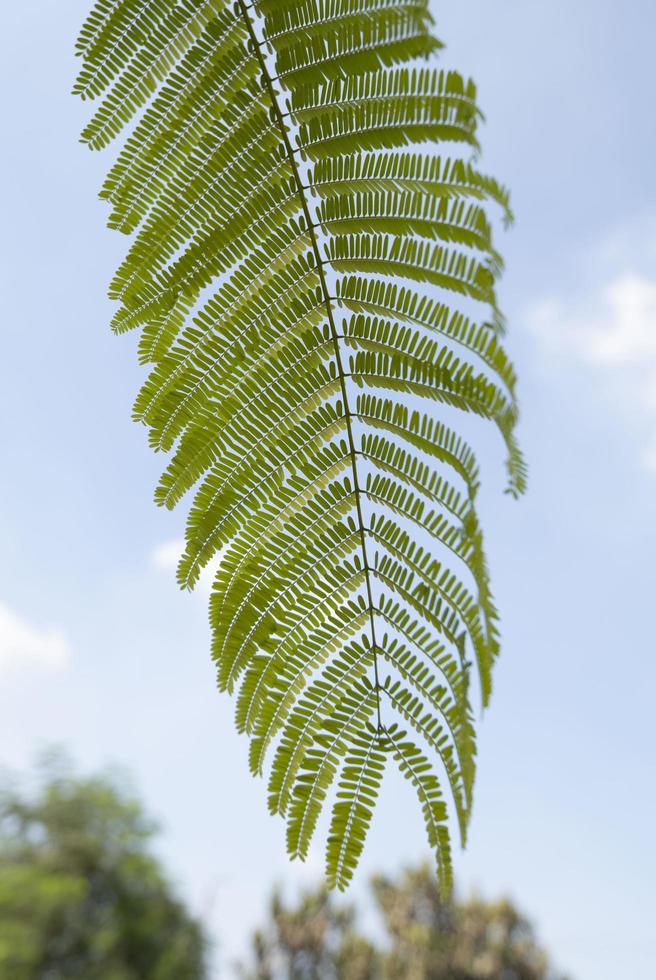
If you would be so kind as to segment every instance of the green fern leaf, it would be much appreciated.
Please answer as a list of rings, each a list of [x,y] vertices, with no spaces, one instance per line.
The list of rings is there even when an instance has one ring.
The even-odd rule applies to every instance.
[[[139,359],[151,368],[134,405],[134,417],[148,427],[151,446],[170,455],[154,497],[169,509],[193,493],[178,581],[191,588],[208,562],[220,554],[209,607],[219,688],[235,693],[237,727],[250,738],[249,768],[257,775],[269,768],[269,809],[286,819],[290,855],[305,858],[322,812],[334,792],[325,868],[330,886],[347,887],[360,858],[386,766],[395,763],[417,793],[444,890],[451,882],[449,816],[441,785],[448,787],[463,842],[471,809],[476,749],[471,703],[471,664],[476,665],[481,697],[487,704],[500,637],[476,506],[480,477],[473,448],[453,426],[467,415],[494,422],[507,447],[508,489],[515,496],[525,488],[525,468],[515,442],[516,377],[502,343],[504,325],[494,290],[503,262],[493,243],[492,204],[507,224],[512,220],[508,192],[474,165],[480,118],[473,82],[431,65],[440,47],[424,0],[97,0],[77,40],[83,66],[73,91],[98,105],[81,138],[94,150],[124,137],[101,191],[112,227],[134,237],[109,289],[119,306],[112,324],[116,333],[139,329]]]

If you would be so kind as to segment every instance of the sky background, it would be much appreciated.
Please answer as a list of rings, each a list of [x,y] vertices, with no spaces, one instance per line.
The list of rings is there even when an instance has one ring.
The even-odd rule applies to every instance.
[[[656,777],[654,758],[656,482],[656,117],[653,104],[653,47],[656,7],[650,0],[435,0],[438,33],[448,42],[445,62],[475,76],[485,117],[483,166],[511,186],[517,225],[501,242],[508,263],[500,294],[510,325],[509,343],[520,375],[521,439],[531,467],[529,494],[517,503],[502,495],[501,447],[486,469],[483,509],[495,591],[503,616],[504,646],[491,707],[482,722],[476,804],[468,851],[456,860],[461,889],[512,895],[538,923],[541,937],[573,980],[649,980],[653,975]],[[320,849],[305,867],[287,864],[283,824],[267,815],[264,784],[248,776],[245,741],[233,734],[231,702],[216,693],[208,651],[205,597],[178,593],[173,571],[185,514],[156,509],[151,497],[162,463],[147,447],[145,430],[130,422],[131,403],[141,378],[132,339],[111,336],[105,287],[125,249],[125,240],[104,228],[105,210],[95,197],[110,156],[90,154],[76,142],[87,110],[68,94],[76,67],[71,48],[89,0],[23,0],[4,9],[0,91],[3,126],[0,296],[3,342],[0,378],[0,764],[24,770],[44,744],[63,743],[84,768],[123,764],[164,828],[159,847],[181,888],[218,937],[221,976],[259,918],[274,880],[292,889],[318,879],[323,862]],[[353,898],[362,895],[367,874],[428,857],[419,811],[410,789],[391,778],[385,785]]]

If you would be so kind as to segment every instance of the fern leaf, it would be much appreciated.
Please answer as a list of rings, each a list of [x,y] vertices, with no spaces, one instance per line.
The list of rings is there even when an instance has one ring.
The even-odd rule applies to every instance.
[[[346,756],[334,806],[328,840],[326,866],[326,878],[329,886],[344,890],[351,880],[364,846],[367,831],[371,821],[385,766],[387,754],[381,744],[379,734],[374,727],[368,727],[363,733],[354,737],[350,748]]]
[[[481,116],[473,82],[433,64],[441,46],[423,0],[96,0],[75,47],[83,65],[73,91],[97,106],[81,137],[92,150],[122,139],[101,191],[112,227],[133,238],[109,288],[119,307],[111,325],[116,333],[139,330],[138,357],[150,370],[135,401],[134,417],[147,427],[152,448],[170,454],[154,498],[169,509],[192,494],[178,583],[191,589],[210,559],[221,555],[209,605],[219,688],[235,694],[237,727],[250,738],[249,768],[258,775],[269,769],[269,809],[286,819],[290,855],[305,857],[321,814],[334,792],[326,861],[328,884],[346,888],[360,858],[385,769],[394,762],[417,793],[443,889],[451,882],[449,819],[441,784],[448,786],[463,842],[471,809],[476,752],[470,669],[475,664],[482,701],[488,702],[500,636],[476,505],[480,475],[473,446],[456,429],[466,415],[493,422],[507,448],[508,490],[516,496],[525,486],[525,467],[515,441],[517,379],[503,344],[504,323],[495,294],[503,261],[494,244],[494,214],[512,221],[508,191],[474,165]]]

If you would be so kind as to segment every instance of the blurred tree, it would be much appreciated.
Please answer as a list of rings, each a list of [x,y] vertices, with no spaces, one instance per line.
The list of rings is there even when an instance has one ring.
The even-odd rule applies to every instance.
[[[265,928],[256,932],[253,937],[254,964],[251,968],[242,966],[238,973],[246,980],[319,980],[365,980],[376,975],[377,953],[371,944],[356,932],[354,927],[355,913],[352,907],[335,903],[332,893],[323,888],[304,893],[296,907],[287,907],[278,892],[274,893],[270,908],[270,922]]]
[[[389,942],[382,975],[387,980],[553,980],[555,976],[545,953],[537,943],[533,927],[508,899],[488,903],[474,897],[466,902],[442,903],[435,878],[426,867],[404,871],[398,882],[381,876],[374,879],[373,888],[377,906],[382,915]]]
[[[147,850],[155,828],[144,816],[141,806],[114,781],[103,777],[76,779],[66,767],[50,765],[37,792],[29,794],[10,784],[0,790],[0,979],[7,980],[194,980],[206,977],[206,942],[203,932],[171,890],[156,859]]]
[[[353,908],[337,905],[323,889],[304,894],[296,906],[286,907],[278,894],[273,898],[270,923],[253,938],[254,965],[239,970],[244,980],[435,980],[557,980],[544,951],[538,946],[532,926],[507,899],[490,904],[475,898],[465,902],[442,902],[435,879],[427,867],[405,871],[397,880],[377,876],[372,883],[373,895],[385,929],[385,940],[377,947],[357,932]]]

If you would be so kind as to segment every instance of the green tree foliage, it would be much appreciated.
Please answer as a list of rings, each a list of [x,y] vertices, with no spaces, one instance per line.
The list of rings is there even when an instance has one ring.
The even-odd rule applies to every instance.
[[[52,772],[36,793],[26,793],[10,785],[3,788],[0,797],[0,977],[10,980],[185,980],[202,980],[208,975],[205,968],[206,942],[202,931],[170,889],[157,860],[147,850],[154,828],[136,801],[111,780],[101,777],[81,779],[63,771]]]
[[[286,905],[279,894],[275,893],[271,902],[270,921],[253,935],[253,966],[239,966],[238,973],[242,980],[326,980],[365,980],[376,975],[378,963],[378,954],[371,944],[356,931],[353,907],[335,904],[332,893],[323,888],[304,893],[297,905],[292,907]]]
[[[122,133],[121,146],[100,194],[110,207],[109,225],[134,238],[109,290],[119,306],[112,325],[117,333],[139,329],[139,357],[151,370],[135,403],[134,416],[148,427],[153,448],[171,454],[155,499],[168,508],[193,493],[178,579],[192,588],[205,564],[222,555],[211,598],[211,622],[219,688],[235,693],[237,727],[250,737],[250,767],[260,775],[269,756],[269,807],[287,819],[289,853],[304,859],[329,793],[337,784],[327,849],[327,881],[345,888],[358,862],[385,767],[397,766],[416,790],[444,888],[451,880],[449,823],[443,785],[448,784],[463,841],[471,808],[475,755],[469,664],[476,665],[483,702],[487,704],[499,639],[476,505],[480,471],[464,433],[475,417],[493,422],[507,447],[508,491],[521,493],[526,475],[513,435],[517,414],[514,371],[504,351],[495,284],[503,263],[493,243],[492,209],[510,219],[507,192],[477,168],[479,110],[473,81],[434,65],[440,48],[425,0],[98,0],[79,36],[77,50],[83,63],[74,91],[99,105],[82,135],[87,146],[100,150]]]
[[[490,903],[474,898],[464,902],[443,899],[428,868],[409,869],[396,879],[377,877],[372,882],[373,897],[384,927],[382,942],[375,943],[358,933],[354,908],[337,904],[325,889],[306,892],[295,906],[286,906],[278,894],[273,898],[269,923],[254,935],[252,965],[240,967],[241,980],[559,980],[538,942],[531,925],[508,899]]]

